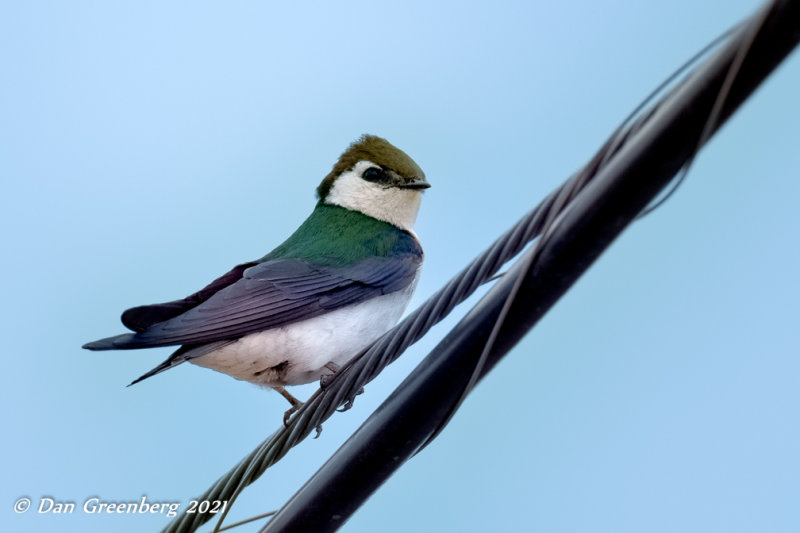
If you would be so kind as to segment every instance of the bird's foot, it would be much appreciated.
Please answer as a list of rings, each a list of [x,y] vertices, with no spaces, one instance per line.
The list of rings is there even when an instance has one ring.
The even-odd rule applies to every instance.
[[[298,404],[300,405],[294,405],[287,410],[286,410],[284,414],[283,419],[284,426],[288,427],[291,416],[302,407],[302,403]]]
[[[323,389],[327,387],[333,377],[338,373],[341,368],[339,365],[331,361],[324,365],[324,368],[330,371],[330,374],[323,374],[320,378],[320,385]]]
[[[291,408],[287,410],[284,414],[283,421],[285,426],[288,426],[291,415],[300,409],[305,403],[297,399],[282,387],[272,387],[291,403]]]
[[[355,400],[355,396],[360,395],[364,393],[364,389],[362,386],[355,394],[354,396],[346,400],[346,401],[341,407],[336,410],[339,412],[344,412],[352,408]]]

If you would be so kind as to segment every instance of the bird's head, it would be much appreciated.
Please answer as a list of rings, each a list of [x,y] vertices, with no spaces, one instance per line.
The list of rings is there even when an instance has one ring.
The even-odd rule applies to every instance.
[[[423,190],[430,187],[421,168],[405,153],[382,138],[365,134],[350,146],[341,156],[331,171],[323,180],[317,190],[319,202],[336,205],[359,212],[410,231],[413,227],[420,204]]]

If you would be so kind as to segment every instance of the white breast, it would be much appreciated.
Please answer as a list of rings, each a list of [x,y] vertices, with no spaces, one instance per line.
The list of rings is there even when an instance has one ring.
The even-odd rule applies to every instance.
[[[190,360],[193,364],[214,369],[239,379],[262,385],[275,386],[304,384],[317,380],[325,373],[331,372],[323,367],[331,361],[340,367],[396,324],[406,309],[419,277],[419,270],[414,280],[406,289],[338,309],[310,319],[248,335],[211,353]]]

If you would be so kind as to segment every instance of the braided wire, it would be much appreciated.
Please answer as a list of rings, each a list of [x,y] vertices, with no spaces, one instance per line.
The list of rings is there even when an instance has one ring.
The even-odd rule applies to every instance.
[[[491,280],[503,265],[540,234],[547,221],[552,221],[586,185],[602,166],[610,159],[609,152],[615,152],[642,123],[638,122],[624,132],[615,134],[589,164],[550,194],[534,209],[528,213],[418,308],[351,361],[332,377],[309,398],[286,425],[282,426],[197,499],[206,501],[223,500],[229,502],[226,511],[241,490],[256,480],[268,468],[285,456],[291,448],[303,440],[315,429],[319,432],[322,424],[341,407],[345,410],[352,406],[355,396],[387,366],[396,360],[409,346],[417,341],[483,284]],[[164,532],[179,533],[194,531],[215,515],[198,513],[181,515],[165,528]]]
[[[196,499],[210,501],[218,500],[229,502],[217,525],[218,529],[238,494],[315,430],[321,431],[321,425],[337,411],[349,409],[364,386],[401,355],[409,346],[417,341],[483,284],[492,280],[502,266],[519,253],[558,217],[635,133],[645,126],[665,100],[667,94],[645,111],[644,104],[636,109],[609,138],[589,163],[541,201],[539,205],[528,213],[418,308],[353,359],[319,388],[294,415],[287,424],[276,431]],[[216,515],[208,513],[196,513],[177,516],[163,531],[169,533],[192,532]],[[686,63],[690,65],[740,28],[734,26]],[[665,89],[686,68],[685,64],[647,98],[646,103],[662,92],[670,93],[677,88]]]

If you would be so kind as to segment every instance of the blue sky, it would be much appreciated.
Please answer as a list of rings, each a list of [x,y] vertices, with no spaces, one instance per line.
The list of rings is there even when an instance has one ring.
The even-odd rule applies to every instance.
[[[296,4],[260,2],[5,2],[0,5],[0,159],[4,297],[0,320],[7,343],[4,358],[1,524],[14,531],[143,531],[165,526],[164,516],[15,514],[12,505],[23,496],[81,503],[94,495],[106,501],[182,501],[198,495],[279,426],[285,402],[281,396],[189,364],[127,389],[124,385],[165,358],[169,350],[90,353],[79,348],[86,341],[123,331],[118,316],[127,306],[181,298],[241,261],[259,257],[288,235],[314,207],[313,190],[347,144],[364,132],[382,135],[412,155],[431,180],[416,227],[427,253],[425,270],[412,306],[421,302],[593,154],[611,131],[645,95],[699,48],[760,5],[755,1],[646,3],[622,1],[562,3],[350,2]],[[799,61],[795,53],[702,151],[683,186],[665,206],[628,229],[513,352],[480,384],[438,440],[402,468],[348,522],[342,531],[717,531],[796,531],[800,520],[800,429],[800,329],[797,324],[800,149]],[[320,439],[306,441],[245,492],[229,516],[233,521],[281,506],[440,339],[455,315],[369,385],[352,410],[331,418]],[[293,389],[301,398],[311,394],[312,385]]]

